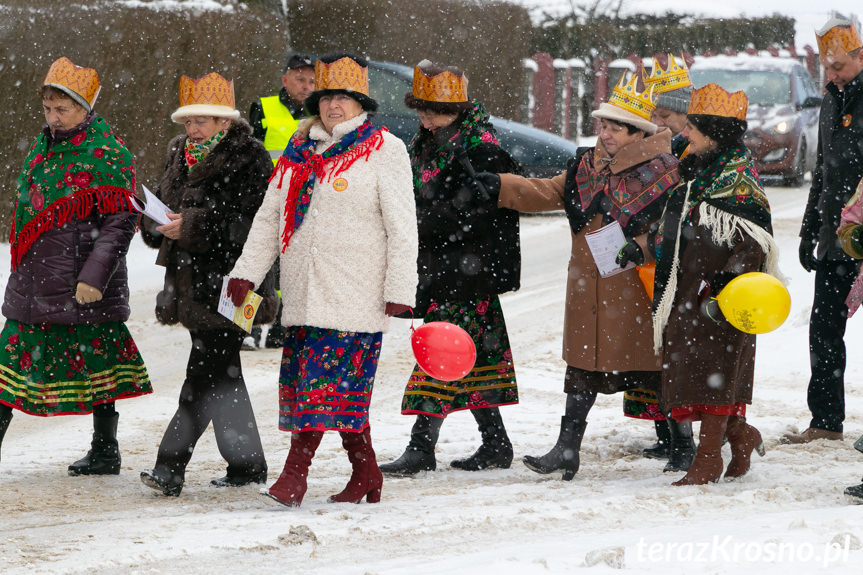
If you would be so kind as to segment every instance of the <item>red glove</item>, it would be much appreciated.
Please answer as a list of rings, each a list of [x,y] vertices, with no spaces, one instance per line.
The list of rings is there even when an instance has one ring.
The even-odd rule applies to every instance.
[[[402,313],[412,311],[412,307],[402,304],[388,302],[385,305],[385,314],[388,316],[395,316]]]
[[[254,286],[253,282],[244,279],[236,278],[230,278],[227,287],[227,295],[231,300],[234,306],[239,307],[243,302],[247,294]]]

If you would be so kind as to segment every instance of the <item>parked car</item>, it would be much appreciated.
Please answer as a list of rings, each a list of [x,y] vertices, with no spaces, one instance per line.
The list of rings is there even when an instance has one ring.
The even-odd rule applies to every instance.
[[[555,176],[565,169],[567,161],[575,155],[577,148],[575,143],[551,133],[519,123],[492,116],[491,120],[496,130],[501,147],[521,163],[527,176],[542,178]],[[379,110],[372,119],[375,124],[384,125],[407,144],[418,129],[419,121],[415,110],[409,109],[404,103],[404,95],[412,90],[413,68],[390,62],[370,61],[369,66],[370,95],[379,103]],[[482,102],[482,94],[475,94]]]
[[[690,70],[693,85],[698,88],[710,83],[717,83],[729,92],[743,90],[750,101],[747,116],[748,129],[743,142],[752,152],[756,168],[760,175],[781,177],[784,185],[797,186],[802,185],[804,174],[815,166],[817,149],[817,131],[821,92],[805,67],[798,61],[790,58],[745,56],[727,56],[697,57]]]

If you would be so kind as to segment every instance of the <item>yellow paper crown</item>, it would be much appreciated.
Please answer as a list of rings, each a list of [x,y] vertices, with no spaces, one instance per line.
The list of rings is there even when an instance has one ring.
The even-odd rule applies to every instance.
[[[445,71],[430,77],[417,65],[414,69],[412,92],[413,97],[420,100],[447,103],[466,102],[468,81],[465,75],[458,76],[449,71]]]
[[[76,66],[72,61],[65,57],[61,57],[52,64],[43,82],[43,86],[51,86],[59,89],[66,93],[82,106],[89,112],[95,103],[101,88],[97,72],[94,69]]]
[[[654,57],[653,66],[650,75],[643,78],[645,87],[653,86],[654,92],[657,95],[667,92],[687,87],[692,85],[689,75],[689,71],[684,59],[681,55],[681,65],[678,65],[673,55],[668,53],[668,64],[667,68],[663,70],[658,60]]]
[[[224,106],[234,109],[235,103],[233,81],[229,81],[217,73],[213,72],[197,80],[184,75],[180,77],[179,88],[179,103],[181,108],[186,106],[199,105]]]
[[[315,91],[330,90],[343,90],[351,92],[356,92],[369,96],[368,70],[349,57],[344,57],[328,64],[318,60],[315,66]]]
[[[652,86],[647,87],[642,93],[637,92],[637,84],[638,76],[634,73],[629,82],[624,84],[625,76],[621,78],[617,85],[613,90],[608,102],[609,104],[627,111],[645,120],[650,121],[651,116],[656,106]]]
[[[848,21],[839,21],[822,34],[815,33],[819,49],[819,58],[825,62],[829,62],[835,58],[843,56],[856,49],[863,47],[858,29],[854,20]],[[831,20],[828,25],[834,22],[836,20]]]
[[[742,90],[731,94],[715,83],[711,83],[693,91],[688,109],[686,114],[701,114],[735,118],[745,122],[748,108],[748,98]]]

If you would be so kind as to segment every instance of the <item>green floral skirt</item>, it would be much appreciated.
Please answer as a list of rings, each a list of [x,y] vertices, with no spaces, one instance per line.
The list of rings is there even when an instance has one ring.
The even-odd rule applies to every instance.
[[[146,368],[134,341],[124,322],[109,322],[93,325],[26,324],[8,319],[0,336],[0,402],[30,415],[46,416],[91,413],[94,405],[150,393],[152,389]]]
[[[477,356],[475,366],[463,379],[447,382],[434,379],[416,365],[406,387],[402,403],[402,414],[424,414],[441,417],[458,410],[485,408],[519,403],[515,371],[507,331],[499,298],[495,296],[489,299],[454,302],[432,302],[424,318],[424,322],[445,321],[458,325],[467,331],[476,345]]]

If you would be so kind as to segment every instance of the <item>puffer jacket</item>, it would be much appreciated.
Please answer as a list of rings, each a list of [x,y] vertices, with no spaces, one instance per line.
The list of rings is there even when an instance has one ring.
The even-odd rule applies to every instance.
[[[157,224],[148,218],[143,219],[142,234],[146,245],[160,249],[156,264],[166,266],[164,289],[157,295],[156,314],[160,322],[167,324],[180,323],[189,330],[216,329],[242,329],[217,313],[218,302],[223,280],[241,253],[253,219],[262,202],[273,164],[262,144],[253,138],[250,126],[243,120],[237,120],[231,126],[224,137],[190,173],[186,164],[184,152],[186,135],[177,136],[169,145],[166,169],[156,194],[173,211],[182,215],[181,237],[177,240],[168,239],[156,230]],[[255,324],[271,323],[278,305],[273,274],[269,274],[264,282],[254,290],[265,297],[255,317]]]
[[[126,255],[130,241],[135,233],[138,215],[126,212],[108,215],[98,213],[95,208],[89,217],[74,219],[60,227],[46,231],[35,242],[9,277],[2,312],[6,318],[29,324],[47,323],[54,324],[94,324],[112,321],[126,321],[130,314]],[[101,290],[103,295],[100,301],[81,305],[74,299],[78,281],[84,282]]]

